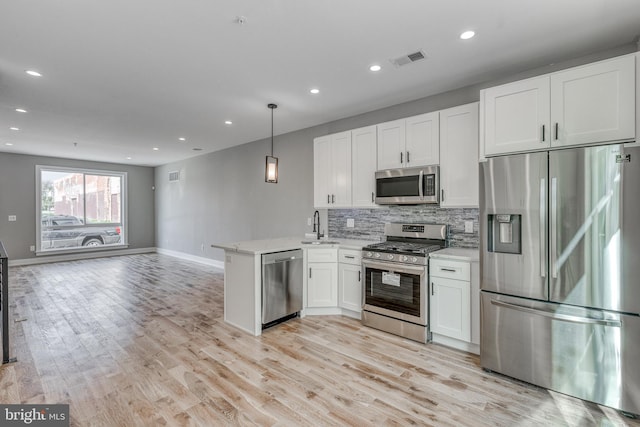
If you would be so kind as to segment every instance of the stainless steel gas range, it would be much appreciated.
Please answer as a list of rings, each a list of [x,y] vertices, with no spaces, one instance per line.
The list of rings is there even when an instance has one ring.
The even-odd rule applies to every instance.
[[[429,337],[428,324],[428,253],[445,248],[448,229],[446,225],[424,224],[393,224],[385,224],[385,241],[363,247],[362,262],[365,280],[363,289],[364,297],[362,320],[364,325],[422,342],[427,342]]]

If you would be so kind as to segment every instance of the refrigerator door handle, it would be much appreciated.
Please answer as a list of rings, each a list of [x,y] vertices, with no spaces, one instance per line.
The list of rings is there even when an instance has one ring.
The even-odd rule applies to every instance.
[[[546,317],[557,320],[581,324],[589,324],[621,328],[622,322],[619,320],[599,319],[558,313],[545,310],[531,308],[519,305],[491,299],[491,304],[496,306],[515,310],[523,312]]]
[[[546,277],[546,255],[545,250],[546,246],[545,244],[546,240],[545,231],[546,202],[546,181],[544,177],[540,181],[540,195],[539,232],[540,254],[541,277]]]
[[[557,178],[554,176],[551,180],[551,210],[550,214],[551,218],[551,236],[550,249],[552,277],[555,279],[557,278]]]

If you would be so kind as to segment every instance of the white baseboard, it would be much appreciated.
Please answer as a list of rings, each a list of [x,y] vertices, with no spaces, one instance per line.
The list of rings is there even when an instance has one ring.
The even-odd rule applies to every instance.
[[[170,256],[181,259],[199,263],[204,264],[224,270],[224,262],[222,261],[212,259],[193,255],[182,252],[170,250],[162,248],[156,248],[157,253]]]
[[[70,261],[117,256],[138,254],[147,253],[152,253],[156,252],[156,247],[148,247],[150,248],[126,249],[102,251],[100,252],[96,251],[84,253],[77,253],[60,255],[42,256],[33,258],[9,260],[9,266],[23,266],[47,263]]]
[[[480,350],[479,345],[468,342],[463,341],[449,337],[433,333],[432,336],[432,342],[444,345],[453,348],[475,354],[480,355]]]

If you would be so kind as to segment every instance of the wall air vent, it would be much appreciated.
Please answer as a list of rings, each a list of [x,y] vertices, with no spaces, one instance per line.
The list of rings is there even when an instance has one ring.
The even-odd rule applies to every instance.
[[[420,50],[420,51],[415,52],[390,60],[391,63],[398,67],[410,64],[419,61],[426,59],[426,55],[424,51]]]
[[[169,173],[169,182],[176,182],[180,180],[180,172],[178,171],[172,171],[170,172]]]

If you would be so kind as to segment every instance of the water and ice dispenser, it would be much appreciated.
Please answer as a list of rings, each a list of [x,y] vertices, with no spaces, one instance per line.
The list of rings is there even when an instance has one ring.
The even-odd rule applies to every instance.
[[[488,214],[488,252],[522,254],[521,239],[521,219],[522,215],[518,214]]]

